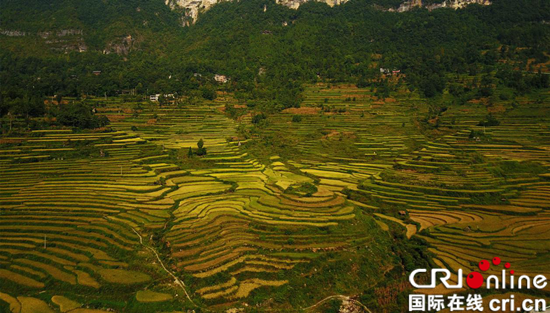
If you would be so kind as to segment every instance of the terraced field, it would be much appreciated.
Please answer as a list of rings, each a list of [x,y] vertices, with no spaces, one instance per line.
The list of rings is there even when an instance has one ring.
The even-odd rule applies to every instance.
[[[200,160],[209,166],[184,170],[158,163],[146,165],[157,170],[163,168],[160,174],[171,189],[165,196],[176,204],[164,236],[166,246],[170,248],[171,257],[175,270],[186,273],[197,286],[197,293],[201,298],[216,302],[222,302],[245,298],[253,291],[264,286],[278,287],[289,283],[283,273],[308,263],[317,256],[313,251],[329,251],[360,245],[373,240],[370,234],[363,234],[353,231],[338,230],[339,234],[318,233],[313,235],[311,231],[335,226],[355,219],[355,207],[346,201],[345,196],[333,190],[328,186],[319,186],[318,191],[308,197],[284,193],[289,186],[314,181],[306,172],[293,171],[274,154],[267,162],[259,162],[245,150],[246,139],[240,138],[236,131],[236,123],[220,114],[217,106],[182,111],[167,109],[166,113],[155,111],[161,121],[152,128],[144,125],[151,117],[144,114],[138,118],[131,118],[120,124],[120,128],[138,125],[137,135],[170,149],[187,149],[203,138],[209,153]],[[157,125],[167,130],[161,134],[157,134]]]
[[[309,116],[304,119],[308,125],[337,132],[337,140],[352,136],[357,149],[351,150],[352,157],[338,158],[335,163],[306,163],[305,168],[315,168],[314,174],[325,180],[339,176],[338,182],[345,181],[356,197],[369,206],[383,222],[394,221],[405,227],[407,237],[415,236],[428,242],[436,264],[455,271],[459,268],[475,270],[478,260],[495,256],[506,256],[519,273],[533,276],[550,273],[547,258],[550,248],[550,222],[548,218],[550,183],[548,177],[550,154],[550,129],[548,125],[548,93],[543,93],[538,103],[527,98],[520,99],[520,108],[515,108],[506,103],[499,104],[506,112],[499,115],[500,126],[487,127],[477,126],[491,108],[470,104],[460,107],[452,107],[442,115],[437,136],[418,136],[409,126],[413,121],[406,115],[422,114],[422,106],[408,96],[387,101],[380,105],[371,104],[367,114],[363,112],[366,107],[356,104],[348,105],[345,113],[331,118]],[[325,90],[313,87],[310,92],[316,95],[310,102],[311,106],[334,101],[336,106],[343,105],[343,98],[356,97],[361,100],[364,91],[349,88]],[[324,145],[312,141],[301,146],[308,151],[314,151]],[[385,134],[382,144],[377,136],[382,130]],[[365,164],[365,157],[370,158],[370,164]],[[411,146],[406,139],[415,141]],[[327,140],[334,140],[329,133]],[[419,109],[412,114],[411,108]],[[360,175],[369,175],[368,180]],[[370,166],[371,172],[365,170]]]
[[[520,109],[507,102],[501,103],[500,126],[484,127],[476,125],[487,115],[487,107],[473,103],[451,108],[440,117],[439,129],[428,129],[419,122],[429,109],[426,103],[403,89],[394,98],[377,100],[371,91],[345,85],[307,87],[303,107],[269,115],[265,125],[253,126],[249,115],[234,121],[222,112],[226,104],[238,104],[230,97],[189,107],[147,105],[133,113],[131,104],[114,99],[99,111],[110,118],[112,131],[75,132],[69,129],[34,131],[26,135],[0,138],[0,308],[14,312],[97,312],[111,310],[130,312],[154,312],[258,307],[262,310],[296,310],[314,305],[319,300],[337,294],[355,296],[379,285],[388,273],[403,272],[403,262],[391,245],[416,238],[424,240],[433,256],[432,264],[455,270],[459,267],[473,269],[480,258],[506,257],[518,274],[550,274],[548,260],[550,249],[550,121],[548,92],[540,95],[543,101],[520,100]],[[201,138],[207,150],[206,156],[186,156]],[[291,121],[299,114],[301,121]]]
[[[455,271],[459,268],[474,270],[479,259],[505,255],[516,269],[516,273],[531,275],[550,274],[547,258],[550,248],[550,221],[548,217],[550,186],[548,176],[550,156],[549,99],[547,91],[541,94],[538,103],[526,97],[519,99],[519,109],[504,101],[497,105],[503,113],[499,114],[500,125],[491,127],[477,126],[493,108],[470,103],[462,107],[451,107],[442,115],[436,135],[427,132],[423,135],[412,129],[413,117],[423,115],[422,105],[404,93],[400,98],[362,104],[366,91],[351,88],[322,89],[317,86],[310,88],[310,106],[323,105],[346,106],[346,112],[332,117],[307,115],[297,128],[310,127],[336,132],[337,141],[351,137],[356,148],[349,150],[346,157],[331,156],[335,163],[302,163],[302,168],[314,168],[314,173],[328,184],[336,185],[344,181],[355,197],[368,205],[383,222],[394,221],[405,227],[407,237],[416,236],[429,242],[436,264]],[[318,154],[325,142],[303,141],[301,148]],[[272,129],[285,125],[274,122]],[[273,121],[286,119],[284,114]],[[339,175],[338,183],[330,181]],[[349,97],[358,100],[349,104]],[[327,141],[334,140],[329,132]]]

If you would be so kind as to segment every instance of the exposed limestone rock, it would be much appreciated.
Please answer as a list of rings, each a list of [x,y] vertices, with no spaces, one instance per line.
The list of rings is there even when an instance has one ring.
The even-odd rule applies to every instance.
[[[276,3],[283,5],[284,5],[293,9],[296,9],[301,5],[311,0],[276,0]],[[338,5],[346,2],[349,0],[322,0],[318,2],[323,2],[329,5],[330,6]]]
[[[182,12],[182,17],[181,22],[182,26],[188,26],[196,21],[200,13],[207,11],[213,6],[219,2],[228,1],[234,1],[232,0],[165,0],[165,3],[173,10]],[[425,3],[423,0],[405,0],[398,9],[389,9],[389,11],[405,12],[417,7],[424,7],[430,10],[447,7],[448,8],[458,9],[474,3],[485,5],[491,4],[490,0],[445,0],[440,3],[430,4]],[[331,6],[339,5],[350,0],[274,0],[279,4],[284,5],[295,10],[301,5],[309,1],[317,1],[325,3]],[[264,13],[268,8],[264,6]]]
[[[59,52],[67,53],[71,51],[75,51],[84,52],[88,49],[83,37],[83,31],[79,29],[65,29],[53,31],[44,31],[33,33],[16,30],[0,30],[0,34],[5,36],[14,37],[37,36],[43,39],[50,49]]]
[[[27,33],[22,31],[14,30],[0,30],[0,34],[11,37],[22,37],[27,35]]]
[[[131,34],[126,36],[120,37],[110,42],[104,50],[103,53],[106,54],[115,53],[121,55],[128,55],[128,54],[132,48],[133,48],[135,39],[134,39]]]
[[[182,10],[184,14],[184,18],[182,20],[182,26],[189,26],[190,23],[194,23],[197,19],[200,13],[206,11],[219,2],[228,1],[231,0],[165,0],[166,5],[167,5],[173,10]],[[293,9],[296,9],[302,4],[309,1],[316,1],[314,0],[276,0],[276,3],[289,7]],[[317,1],[326,3],[330,6],[338,5],[346,2],[349,0],[315,0]],[[264,13],[267,9],[264,6]]]
[[[441,3],[427,4],[421,0],[408,0],[403,3],[397,10],[390,9],[390,11],[404,12],[412,9],[416,7],[424,7],[430,10],[441,8],[447,8],[458,9],[463,8],[471,4],[490,5],[492,1],[488,0],[446,0]]]
[[[189,21],[194,22],[197,18],[200,12],[205,11],[209,9],[214,5],[223,0],[165,0],[166,5],[167,5],[173,10],[179,9],[183,9],[186,18],[182,20],[182,24],[189,26]]]

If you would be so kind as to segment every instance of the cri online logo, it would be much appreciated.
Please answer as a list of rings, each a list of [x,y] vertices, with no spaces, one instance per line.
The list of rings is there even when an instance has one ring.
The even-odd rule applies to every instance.
[[[473,289],[479,289],[485,283],[488,289],[505,289],[508,287],[512,289],[516,288],[520,289],[524,288],[529,289],[533,288],[540,289],[546,288],[547,283],[545,275],[537,275],[531,281],[531,277],[527,275],[522,275],[516,280],[514,275],[515,271],[510,269],[510,263],[506,262],[500,276],[494,275],[488,276],[486,281],[480,272],[474,271],[467,275],[466,280],[466,284]],[[419,269],[415,270],[410,274],[409,279],[412,286],[419,289],[431,289],[436,287],[437,283],[437,274],[440,273],[446,274],[439,279],[447,289],[459,289],[463,287],[463,273],[462,269],[458,269],[458,281],[456,285],[449,284],[448,281],[451,277],[451,273],[448,269],[431,269],[431,283],[427,285],[416,284],[415,277],[418,273],[426,273],[427,269]],[[491,266],[490,262],[486,260],[481,260],[478,266],[481,272],[485,272],[489,270]],[[502,263],[499,257],[492,258],[492,265],[497,266]]]

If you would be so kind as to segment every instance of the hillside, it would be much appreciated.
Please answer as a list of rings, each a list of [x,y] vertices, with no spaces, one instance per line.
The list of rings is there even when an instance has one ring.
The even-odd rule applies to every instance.
[[[35,91],[43,95],[59,93],[75,96],[79,93],[115,95],[120,90],[138,88],[143,92],[185,93],[206,83],[195,80],[197,72],[207,79],[217,73],[232,77],[231,89],[244,96],[264,101],[270,99],[282,107],[295,106],[296,91],[301,83],[319,80],[356,82],[373,78],[378,67],[401,69],[411,85],[432,96],[446,88],[445,73],[467,71],[497,65],[503,58],[525,69],[533,62],[543,64],[548,60],[549,26],[544,21],[550,20],[548,2],[500,0],[489,6],[472,6],[459,10],[419,10],[403,13],[386,12],[376,9],[372,0],[356,0],[331,8],[323,3],[307,3],[294,10],[263,0],[219,3],[211,9],[192,27],[181,27],[178,15],[162,3],[151,1],[111,2],[107,3],[58,1],[43,9],[40,1],[29,1],[28,5],[17,7],[18,1],[3,1],[0,22],[4,35],[0,35],[3,64],[1,80],[4,92],[11,90],[14,97],[32,83]],[[43,79],[52,76],[51,62],[56,63],[55,78]],[[94,70],[103,71],[99,78],[91,74]],[[9,79],[16,72],[20,79]]]
[[[0,312],[91,313],[247,312],[408,313],[409,295],[416,293],[407,276],[416,269],[448,268],[453,284],[459,281],[457,273],[477,270],[481,261],[499,257],[519,275],[550,275],[550,18],[550,0],[397,0],[299,1],[247,0],[233,1],[91,0],[4,0],[0,2]],[[549,284],[541,290],[480,290],[486,311],[489,299],[515,294],[517,298],[550,298]],[[469,294],[472,288],[446,290],[442,286],[422,292]],[[484,274],[500,274],[500,268],[493,267]]]

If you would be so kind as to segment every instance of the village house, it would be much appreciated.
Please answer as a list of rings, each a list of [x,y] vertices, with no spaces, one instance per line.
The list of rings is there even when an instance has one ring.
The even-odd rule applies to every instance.
[[[166,99],[174,99],[175,97],[175,95],[173,94],[152,94],[154,95],[150,95],[150,101],[157,102],[158,102],[160,97],[162,96]]]
[[[229,79],[224,75],[216,74],[215,73],[214,79],[216,82],[223,83],[227,83]]]
[[[401,70],[391,70],[387,68],[380,68],[380,73],[386,75],[399,75],[401,72]]]

